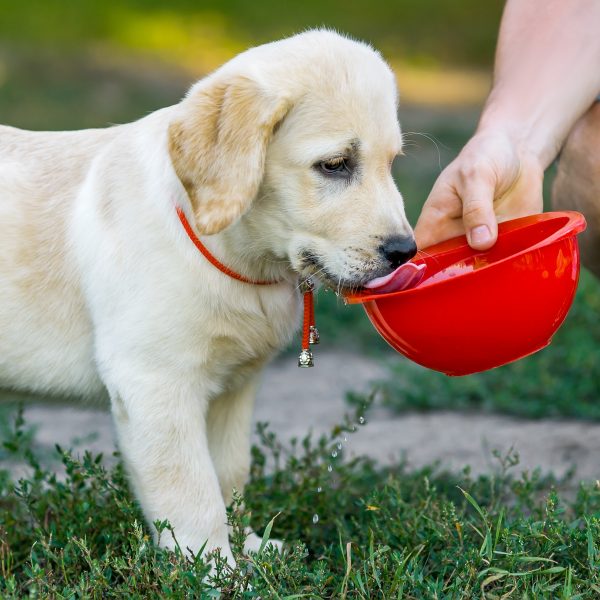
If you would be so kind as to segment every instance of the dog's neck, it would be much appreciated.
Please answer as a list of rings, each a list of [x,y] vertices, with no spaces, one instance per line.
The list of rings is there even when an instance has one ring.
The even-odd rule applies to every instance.
[[[243,218],[221,232],[210,236],[202,236],[201,241],[219,262],[245,279],[256,282],[285,282],[296,283],[298,276],[292,269],[288,260],[275,256],[265,243],[264,236],[260,234],[257,227],[247,219]]]

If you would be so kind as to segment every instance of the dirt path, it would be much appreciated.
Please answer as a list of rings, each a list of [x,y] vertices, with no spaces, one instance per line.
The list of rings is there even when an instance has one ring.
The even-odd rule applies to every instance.
[[[469,464],[475,473],[486,472],[498,465],[490,452],[495,449],[505,454],[512,446],[520,455],[520,470],[540,468],[561,475],[573,465],[577,466],[577,478],[592,480],[600,478],[600,425],[569,421],[524,421],[492,415],[467,415],[447,412],[423,414],[396,415],[383,408],[375,408],[370,412],[367,423],[349,438],[346,448],[349,455],[369,455],[384,463],[393,462],[404,456],[410,466],[417,467],[439,461],[440,466],[458,470]],[[283,440],[304,436],[311,428],[316,434],[326,432],[341,420],[348,407],[344,400],[345,390],[369,390],[369,382],[386,375],[385,367],[362,357],[336,352],[325,353],[320,351],[315,369],[297,369],[293,357],[280,358],[267,369],[259,394],[255,414],[255,421],[267,421]],[[55,443],[80,449],[87,448],[110,455],[114,449],[112,426],[108,413],[100,410],[87,410],[72,406],[32,405],[26,408],[26,420],[38,427],[36,439],[45,446],[52,447]]]

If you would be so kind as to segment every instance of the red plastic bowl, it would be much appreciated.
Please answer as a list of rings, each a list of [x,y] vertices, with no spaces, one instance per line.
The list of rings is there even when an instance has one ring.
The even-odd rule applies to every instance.
[[[585,218],[577,212],[551,212],[500,223],[498,241],[489,251],[479,252],[470,248],[464,235],[420,251],[412,262],[426,265],[425,275],[417,286],[407,290],[380,294],[364,291],[348,296],[348,303],[362,303],[376,329],[393,348],[423,366],[452,375],[465,375],[497,367],[529,355],[547,346],[569,310],[576,290],[579,274],[579,251],[576,235],[585,229]]]

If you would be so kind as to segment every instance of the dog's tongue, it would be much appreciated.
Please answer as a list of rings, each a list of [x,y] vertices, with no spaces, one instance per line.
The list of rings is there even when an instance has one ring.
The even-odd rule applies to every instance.
[[[416,286],[422,279],[425,273],[426,264],[416,265],[410,262],[402,265],[391,273],[385,276],[376,278],[368,282],[364,286],[365,288],[378,293],[388,293],[408,289]]]

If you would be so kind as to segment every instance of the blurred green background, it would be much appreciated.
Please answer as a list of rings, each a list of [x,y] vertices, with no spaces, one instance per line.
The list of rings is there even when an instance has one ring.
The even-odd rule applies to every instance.
[[[108,1],[30,0],[24,2],[0,1],[0,110],[4,121],[31,128],[61,128],[103,125],[109,122],[126,121],[180,97],[189,82],[211,70],[249,46],[286,36],[310,27],[328,26],[370,42],[380,49],[403,78],[402,93],[405,100],[434,105],[478,103],[486,91],[502,2],[495,0],[483,3],[477,0],[353,1],[311,0],[300,3],[284,3],[271,0],[244,1],[140,0]]]
[[[0,0],[0,123],[33,129],[69,129],[106,126],[139,118],[150,111],[178,101],[193,81],[249,46],[286,36],[310,27],[330,27],[368,41],[381,50],[397,74],[401,93],[400,119],[407,138],[406,156],[396,162],[395,175],[406,202],[407,212],[413,224],[439,171],[454,157],[475,127],[479,109],[489,87],[495,42],[503,4],[500,0],[377,0],[366,2],[333,0],[286,3],[269,0],[243,1],[143,0],[30,0],[23,2]],[[397,356],[393,373],[385,388],[385,401],[399,410],[424,410],[450,407],[504,411],[525,416],[569,416],[600,419],[600,291],[597,281],[585,273],[572,313],[550,348],[530,358],[486,374],[452,380],[413,366]],[[325,344],[354,348],[357,352],[379,356],[390,352],[375,333],[359,307],[345,307],[331,295],[320,295],[318,311]]]

